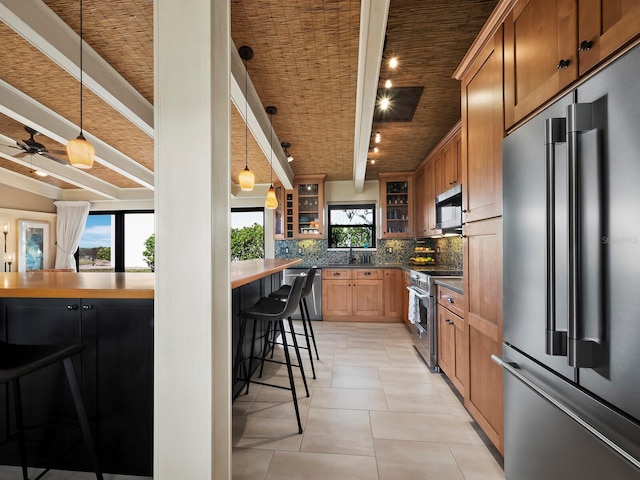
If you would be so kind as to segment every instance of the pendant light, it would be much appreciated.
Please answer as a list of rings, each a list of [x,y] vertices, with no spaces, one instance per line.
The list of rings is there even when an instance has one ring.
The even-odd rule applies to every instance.
[[[67,154],[70,164],[76,168],[85,169],[91,168],[93,164],[95,153],[95,148],[85,138],[83,134],[83,82],[82,78],[83,74],[83,21],[82,0],[80,0],[80,132],[77,138],[69,141],[66,146]]]
[[[253,50],[247,46],[243,46],[238,49],[240,57],[245,61],[245,166],[244,170],[240,173],[238,178],[241,190],[244,191],[253,191],[255,180],[255,175],[248,167],[248,99],[247,95],[248,89],[248,73],[247,62],[253,58]]]
[[[278,206],[278,202],[273,184],[273,168],[272,164],[273,160],[273,147],[272,145],[273,135],[272,116],[277,113],[277,108],[273,106],[269,106],[265,109],[270,116],[270,131],[271,129],[270,138],[270,166],[271,184],[266,197],[265,204],[265,208],[270,209],[276,209]]]

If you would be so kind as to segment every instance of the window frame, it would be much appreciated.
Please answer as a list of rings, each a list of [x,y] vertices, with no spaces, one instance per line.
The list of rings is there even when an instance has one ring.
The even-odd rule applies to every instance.
[[[115,210],[93,211],[89,212],[89,216],[94,215],[112,215],[114,218],[114,246],[115,252],[114,259],[114,272],[125,272],[125,215],[130,214],[155,214],[155,210],[141,209],[137,210]],[[80,246],[79,246],[74,255],[78,272],[79,270],[80,263],[79,254]]]
[[[333,237],[333,228],[347,228],[364,227],[371,230],[371,242],[366,249],[376,249],[376,242],[377,222],[376,220],[378,208],[374,200],[369,202],[347,203],[343,202],[331,203],[327,203],[327,229],[328,249],[343,250],[350,247],[331,247],[331,241]],[[340,224],[332,225],[331,220],[331,214],[332,210],[346,210],[348,209],[370,209],[373,213],[372,223],[370,225],[364,224]],[[364,246],[355,246],[352,248],[359,248],[364,249]]]

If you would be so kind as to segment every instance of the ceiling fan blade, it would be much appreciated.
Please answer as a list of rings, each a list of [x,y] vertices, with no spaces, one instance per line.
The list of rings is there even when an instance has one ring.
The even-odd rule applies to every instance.
[[[0,144],[0,147],[3,148],[11,148],[16,149],[23,150],[23,148],[19,146],[15,145]]]
[[[44,157],[52,160],[64,165],[68,165],[70,163],[66,161],[51,155],[48,153],[43,152],[39,152],[38,154]]]
[[[15,158],[19,158],[17,159],[23,158],[29,154],[26,152],[22,152],[12,156]]]
[[[22,140],[16,140],[16,144],[18,145],[18,148],[27,149],[27,150],[29,149],[29,145]]]

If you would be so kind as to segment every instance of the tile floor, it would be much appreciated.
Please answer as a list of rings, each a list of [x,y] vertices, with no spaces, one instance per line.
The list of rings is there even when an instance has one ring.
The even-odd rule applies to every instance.
[[[321,360],[316,362],[317,380],[311,379],[308,357],[303,357],[309,377],[309,398],[305,397],[299,373],[295,373],[304,433],[299,436],[290,391],[252,384],[249,395],[240,397],[233,403],[233,480],[320,480],[333,479],[358,480],[505,480],[498,454],[468,414],[442,374],[431,374],[413,348],[408,332],[403,324],[385,324],[313,322]],[[49,480],[94,480],[95,476],[89,473],[52,471],[45,478]],[[288,385],[285,367],[266,365],[265,376],[273,383]],[[20,468],[0,466],[0,480],[22,480]],[[105,480],[150,480],[152,478],[105,474]],[[31,478],[38,474],[34,468],[30,473]]]
[[[312,381],[308,359],[303,351],[309,382],[310,397],[305,397],[299,374],[294,368],[304,433],[298,434],[290,391],[252,384],[248,395],[238,397],[233,405],[233,480],[323,480],[335,478],[354,480],[410,480],[414,479],[467,480],[505,480],[497,452],[466,411],[442,374],[431,374],[414,349],[408,332],[403,324],[386,324],[313,322],[321,361],[316,361],[317,379]],[[266,366],[265,373],[270,382],[288,386],[285,366]]]

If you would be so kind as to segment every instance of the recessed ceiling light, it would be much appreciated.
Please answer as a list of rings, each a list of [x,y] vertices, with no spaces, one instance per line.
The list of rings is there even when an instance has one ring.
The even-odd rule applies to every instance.
[[[32,173],[35,173],[37,176],[42,177],[47,177],[48,175],[49,174],[43,171],[37,170],[32,170]]]
[[[378,153],[379,151],[379,149],[376,145],[373,149],[373,150],[374,153]]]
[[[395,69],[398,65],[398,61],[397,57],[391,57],[389,60],[389,66],[391,69]]]
[[[379,103],[379,108],[382,110],[386,110],[389,108],[390,102],[388,97],[382,97]]]
[[[392,87],[392,83],[390,79],[387,79],[385,82],[385,88],[389,89],[390,88]]]
[[[381,141],[381,134],[378,132],[376,132],[374,139],[375,143],[380,143]]]
[[[370,164],[373,165],[376,163],[374,159],[369,159]]]

